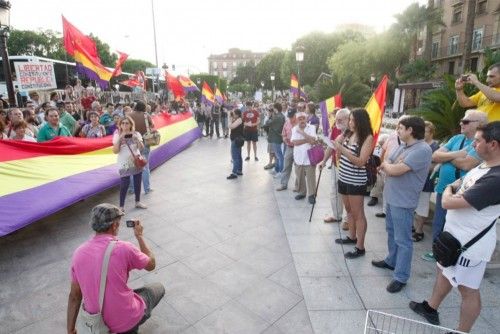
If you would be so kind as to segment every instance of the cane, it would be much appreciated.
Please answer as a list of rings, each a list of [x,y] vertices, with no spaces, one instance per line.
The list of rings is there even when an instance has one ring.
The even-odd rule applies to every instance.
[[[314,197],[315,199],[314,204],[312,205],[309,221],[310,223],[311,221],[314,209],[316,202],[317,195],[320,181],[323,168],[320,168],[320,170],[317,183],[316,186]]]

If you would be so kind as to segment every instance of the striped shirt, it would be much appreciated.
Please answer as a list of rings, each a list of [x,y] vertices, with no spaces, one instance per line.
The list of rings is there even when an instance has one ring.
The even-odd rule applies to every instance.
[[[339,180],[347,184],[358,186],[362,186],[366,185],[367,180],[367,176],[365,167],[359,167],[354,165],[343,153],[340,158],[339,176]],[[358,143],[350,145],[348,139],[343,142],[343,146],[356,156],[359,156],[360,149]]]

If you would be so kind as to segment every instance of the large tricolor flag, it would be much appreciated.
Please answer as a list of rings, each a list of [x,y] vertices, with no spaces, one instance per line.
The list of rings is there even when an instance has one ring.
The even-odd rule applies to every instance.
[[[70,55],[75,59],[77,71],[92,80],[94,80],[98,83],[100,87],[104,89],[108,87],[110,79],[119,72],[121,72],[121,66],[126,58],[126,54],[120,54],[120,58],[116,68],[114,71],[107,69],[101,62],[95,43],[92,39],[81,32],[62,16],[63,28],[63,36],[64,46],[69,55]]]
[[[377,141],[382,123],[384,113],[388,78],[385,74],[379,85],[372,95],[365,107],[369,115],[374,137],[374,146]]]
[[[221,92],[218,87],[216,87],[215,94],[215,98],[219,104],[223,104],[225,100],[224,96]]]
[[[186,93],[191,92],[199,91],[199,89],[193,81],[188,77],[179,75],[177,78],[181,85],[183,86],[184,90]]]
[[[70,205],[119,184],[120,178],[116,164],[117,155],[112,153],[112,135],[102,138],[93,139],[69,137],[58,137],[49,142],[39,143],[11,140],[0,140],[0,237],[6,235]],[[190,113],[172,115],[165,113],[153,117],[154,123],[161,135],[160,145],[152,147],[149,163],[152,168],[156,168],[167,160],[180,152],[201,136],[201,134],[196,122]]]
[[[342,100],[340,92],[339,94],[320,102],[319,105],[321,113],[322,119],[323,134],[328,137],[330,129],[333,127],[335,120],[335,108],[342,108]]]
[[[165,72],[165,78],[167,85],[168,89],[173,93],[175,98],[185,97],[185,93],[186,94],[182,85],[176,77],[167,72]]]
[[[208,105],[213,106],[215,101],[215,98],[213,93],[209,85],[205,82],[203,82],[201,98],[201,102]]]

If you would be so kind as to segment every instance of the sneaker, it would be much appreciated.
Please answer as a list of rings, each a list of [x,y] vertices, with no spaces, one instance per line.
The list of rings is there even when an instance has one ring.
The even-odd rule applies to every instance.
[[[259,161],[258,157],[255,157],[254,159],[255,161]]]
[[[315,196],[316,195],[310,195],[308,198],[308,202],[311,204],[315,204],[316,203]]]
[[[376,206],[374,205],[378,204],[378,198],[374,197],[371,197],[370,201],[367,204],[367,206]]]
[[[379,218],[385,218],[386,216],[386,214],[382,212],[378,213],[376,213],[375,216]]]
[[[356,247],[354,247],[354,250],[349,252],[345,253],[345,258],[350,259],[358,258],[358,257],[366,255],[365,254],[365,249],[362,249],[362,250]]]
[[[280,187],[276,188],[276,191],[282,191],[287,189],[287,186],[285,186],[281,185]]]
[[[396,293],[402,290],[406,283],[403,283],[396,280],[392,280],[389,284],[386,289],[389,293]]]
[[[267,170],[274,168],[275,164],[271,163],[268,164],[263,167],[266,171]]]
[[[410,309],[411,309],[416,313],[422,316],[430,323],[434,325],[440,325],[439,314],[436,310],[432,309],[425,300],[421,303],[419,303],[412,301],[409,304]],[[449,332],[452,333],[454,332]]]
[[[429,252],[424,254],[420,257],[424,260],[430,262],[436,262],[436,260],[433,254],[433,252]]]
[[[243,176],[243,173],[241,172],[237,172],[236,175],[241,176]]]
[[[307,196],[303,194],[298,194],[300,195],[296,195],[295,198],[297,200],[301,200],[305,198]]]
[[[245,161],[249,161],[250,159],[250,157],[248,155],[245,159]]]
[[[226,177],[226,179],[231,180],[232,179],[236,179],[237,177],[238,176],[234,174],[230,174],[230,175]]]
[[[145,194],[148,194],[154,191],[153,187],[152,189],[151,187],[150,189],[145,191]]]
[[[386,260],[382,260],[378,261],[372,260],[371,264],[376,267],[379,268],[385,269],[394,270],[394,267],[391,266],[384,261]]]
[[[144,204],[140,202],[136,202],[135,207],[135,208],[142,209],[147,209],[147,206]]]
[[[352,239],[347,236],[345,238],[341,238],[335,239],[335,243],[340,244],[355,244],[357,243],[357,239]]]

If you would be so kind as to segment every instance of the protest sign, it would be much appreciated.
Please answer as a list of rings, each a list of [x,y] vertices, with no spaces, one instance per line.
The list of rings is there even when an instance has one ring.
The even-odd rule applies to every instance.
[[[19,91],[27,91],[38,90],[53,89],[57,88],[54,69],[54,64],[50,62],[14,62],[15,69]]]

